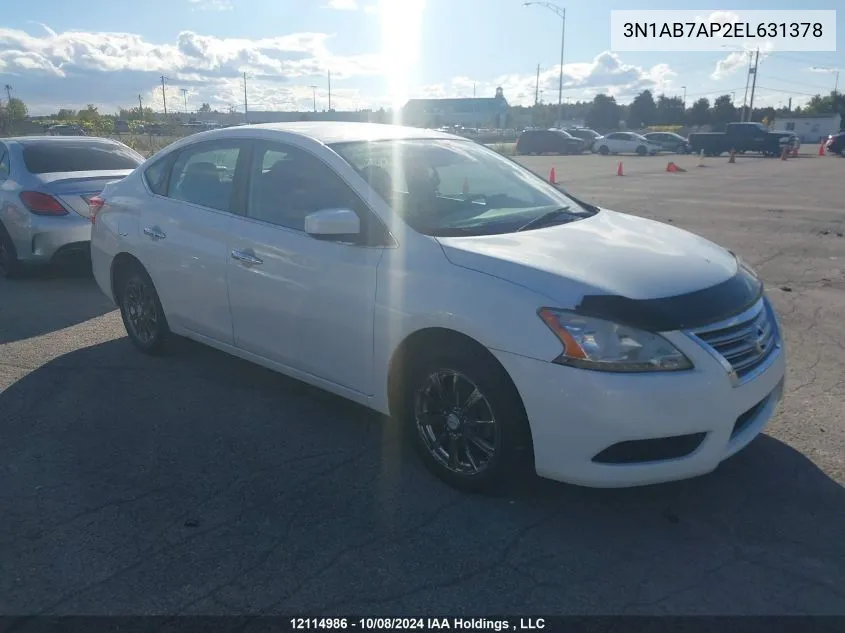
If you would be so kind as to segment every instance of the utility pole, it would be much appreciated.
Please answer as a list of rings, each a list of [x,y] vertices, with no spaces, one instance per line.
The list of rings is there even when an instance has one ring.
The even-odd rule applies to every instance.
[[[539,99],[539,84],[540,66],[538,63],[536,72],[535,89],[535,98],[534,105],[537,106]]]
[[[788,102],[788,111],[791,112],[792,110],[792,97],[789,97]]]
[[[143,120],[144,118],[144,114],[143,107],[142,98],[141,94],[138,95],[139,109],[139,120]]]
[[[328,109],[330,113],[332,108],[331,103],[331,72],[332,71],[328,70]]]
[[[751,94],[749,104],[749,122],[752,118],[753,114],[753,107],[756,84],[757,77],[758,73],[759,55],[759,47],[756,51],[753,72],[754,76],[752,82]]]
[[[5,90],[7,94],[7,97],[8,101],[11,101],[12,95],[11,97],[12,87],[10,84],[5,84]]]
[[[308,87],[312,88],[313,100],[313,110],[316,114],[317,111],[316,100],[316,92],[317,86],[315,85],[311,85]]]
[[[746,114],[747,101],[749,85],[752,70],[751,69],[752,54],[750,51],[748,52],[749,58],[748,70],[747,72],[745,90],[742,109],[740,122],[744,122]]]
[[[473,98],[476,98],[476,82],[474,82],[473,85]]]
[[[182,93],[184,105],[184,110],[186,117],[188,112],[187,103],[187,96],[188,90],[184,88],[181,88],[180,91]]]
[[[248,123],[248,111],[247,88],[247,77],[246,72],[243,72],[244,92],[244,119],[245,123]]]
[[[685,111],[686,109],[686,104],[687,88],[686,86],[682,86],[683,92],[683,107]]]
[[[564,59],[565,37],[566,13],[565,8],[551,2],[544,2],[531,1],[523,3],[526,6],[537,5],[542,6],[556,13],[562,20],[559,81],[558,100],[558,125],[562,120],[562,101],[563,73]]]
[[[161,78],[161,84],[163,103],[163,107],[165,116],[167,115],[166,96],[166,91],[165,86],[168,79],[165,75],[161,75],[160,80]]]

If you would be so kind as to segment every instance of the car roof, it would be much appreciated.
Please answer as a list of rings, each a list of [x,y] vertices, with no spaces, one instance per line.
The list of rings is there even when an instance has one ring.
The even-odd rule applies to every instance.
[[[246,129],[276,131],[300,135],[311,138],[325,144],[385,140],[418,139],[443,139],[466,140],[462,137],[435,130],[388,124],[331,121],[295,122],[245,125],[202,133],[205,138],[217,138],[242,134]]]
[[[68,143],[88,143],[103,142],[117,144],[121,143],[112,139],[100,137],[80,136],[23,136],[21,137],[12,137],[1,139],[5,142],[14,142],[25,146],[43,144]]]

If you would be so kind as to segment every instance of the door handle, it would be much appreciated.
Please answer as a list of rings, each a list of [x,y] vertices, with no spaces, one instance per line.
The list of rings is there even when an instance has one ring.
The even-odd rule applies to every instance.
[[[142,232],[149,237],[154,240],[158,240],[166,238],[166,234],[157,227],[145,227]]]
[[[232,258],[237,260],[249,266],[258,265],[263,264],[263,260],[247,252],[235,250],[234,249],[231,253]]]

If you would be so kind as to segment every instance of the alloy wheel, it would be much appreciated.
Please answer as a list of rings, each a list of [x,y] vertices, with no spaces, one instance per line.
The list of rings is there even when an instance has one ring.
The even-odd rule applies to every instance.
[[[157,306],[153,292],[147,283],[137,277],[133,277],[127,284],[124,290],[124,307],[127,323],[131,329],[133,334],[142,345],[149,346],[154,342],[159,333],[159,323]]]
[[[489,401],[474,382],[466,376],[453,370],[438,370],[430,375],[416,392],[414,400],[414,412],[417,430],[431,456],[444,468],[459,475],[476,475],[485,471],[493,462],[498,444],[499,428]]]

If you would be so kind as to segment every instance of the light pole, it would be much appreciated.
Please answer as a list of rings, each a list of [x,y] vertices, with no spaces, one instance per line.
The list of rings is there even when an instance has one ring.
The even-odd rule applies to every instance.
[[[683,107],[685,111],[686,109],[686,102],[687,88],[686,86],[682,86],[683,92]]]
[[[537,5],[543,7],[552,11],[560,17],[562,21],[560,61],[558,100],[558,125],[562,124],[562,98],[563,76],[564,53],[565,37],[566,12],[565,8],[551,2],[537,1],[524,2],[524,6],[528,6]]]

